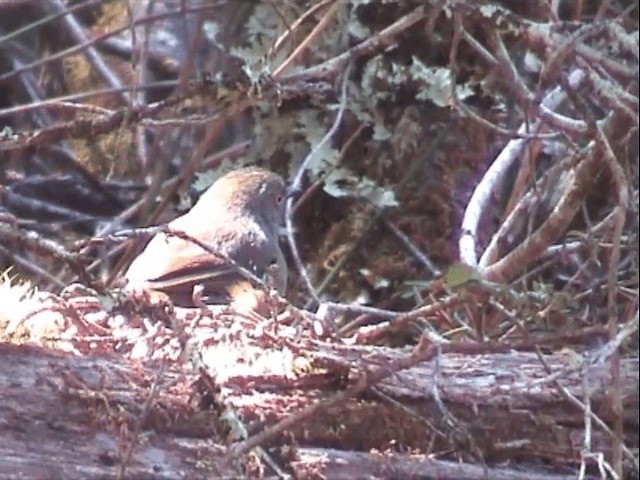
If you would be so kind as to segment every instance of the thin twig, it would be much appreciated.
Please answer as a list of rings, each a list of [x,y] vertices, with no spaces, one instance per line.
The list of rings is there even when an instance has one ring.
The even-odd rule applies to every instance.
[[[89,44],[90,40],[82,27],[76,19],[74,14],[68,14],[63,16],[63,22],[73,37],[78,43],[86,45],[85,55],[90,64],[94,67],[107,84],[116,89],[121,89],[123,85],[119,78],[106,63],[93,45]],[[61,0],[49,0],[49,3],[58,14],[68,13],[67,7],[63,4]],[[131,101],[131,97],[124,91],[120,94],[123,101],[128,105]]]
[[[14,69],[0,76],[0,84],[7,80],[16,76],[22,73],[63,58],[74,53],[76,53],[109,37],[115,36],[129,29],[131,25],[127,25],[104,33],[79,44],[48,56],[24,66],[19,69]],[[172,10],[154,15],[149,17],[134,20],[134,25],[142,25],[149,22],[153,22],[170,18],[181,13],[194,13],[213,9],[220,8],[220,4],[213,4],[206,2],[193,8]]]
[[[281,75],[309,46],[313,40],[317,37],[328,24],[329,22],[335,14],[341,2],[335,0],[331,6],[321,19],[307,36],[295,49],[289,56],[289,57],[282,62],[273,73],[273,78],[278,79]]]
[[[298,27],[317,12],[336,0],[324,0],[312,6],[303,14],[298,17],[291,25],[274,43],[274,44],[267,54],[267,58],[273,58],[283,46],[285,41],[293,34]]]
[[[347,103],[347,88],[351,67],[351,63],[344,73],[342,84],[342,90],[339,109],[335,119],[331,127],[327,133],[322,139],[309,153],[299,167],[290,185],[286,200],[285,219],[285,224],[288,242],[298,271],[314,301],[319,303],[319,299],[308,272],[304,266],[294,235],[293,214],[295,197],[298,195],[302,188],[302,178],[310,162],[314,157],[332,138],[341,124]]]
[[[126,469],[131,460],[134,448],[137,446],[141,430],[153,403],[156,399],[159,382],[164,372],[164,363],[163,363],[156,374],[140,414],[136,419],[134,429],[125,451],[118,469],[117,477],[119,480],[125,478]]]

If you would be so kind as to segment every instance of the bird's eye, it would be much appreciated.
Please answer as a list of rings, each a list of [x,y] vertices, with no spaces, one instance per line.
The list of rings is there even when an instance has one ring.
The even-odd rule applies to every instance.
[[[283,196],[282,195],[278,195],[276,198],[276,203],[279,204],[282,202],[283,198]]]

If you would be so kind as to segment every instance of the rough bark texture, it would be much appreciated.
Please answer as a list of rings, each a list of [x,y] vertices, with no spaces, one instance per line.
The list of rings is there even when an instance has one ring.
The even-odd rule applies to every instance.
[[[638,478],[638,248],[639,226],[638,1],[289,0],[285,1],[196,0],[0,1],[0,472],[0,478],[228,478],[260,476],[418,478]],[[152,229],[127,229],[170,222],[222,173],[253,164],[280,174],[286,182],[287,300],[303,309],[319,308],[319,319],[265,295],[264,315],[197,308],[181,312],[163,298],[133,298],[117,290],[119,277]],[[213,212],[203,212],[196,231],[211,229]],[[197,306],[204,293],[198,284],[191,299]]]
[[[584,435],[584,413],[560,394],[555,379],[572,395],[584,401],[588,388],[592,411],[605,421],[611,420],[604,397],[610,382],[607,364],[589,366],[586,376],[575,355],[557,353],[541,357],[550,373],[533,352],[511,352],[476,355],[446,353],[392,374],[357,395],[329,405],[328,400],[358,383],[368,375],[411,357],[413,350],[373,346],[349,346],[340,341],[311,339],[308,328],[293,328],[266,321],[252,330],[233,331],[243,320],[201,313],[200,326],[188,331],[186,348],[175,330],[163,327],[152,332],[131,328],[127,342],[104,336],[120,352],[105,355],[106,347],[97,336],[90,342],[80,336],[57,343],[84,349],[75,355],[34,346],[0,344],[0,382],[2,386],[0,478],[115,478],[125,463],[124,478],[214,478],[258,475],[262,468],[254,455],[242,455],[242,461],[230,461],[226,455],[233,440],[228,432],[234,428],[223,411],[242,419],[250,437],[320,401],[328,405],[292,423],[290,427],[264,442],[281,465],[299,478],[309,478],[311,471],[330,479],[367,472],[376,478],[421,476],[428,478],[482,478],[483,463],[494,478],[562,478],[560,465],[577,472]],[[622,375],[626,444],[638,445],[638,359],[622,360]],[[610,438],[599,428],[591,432],[592,451],[609,453]],[[197,344],[197,373],[183,354],[194,340]],[[521,462],[510,470],[493,467],[507,459]],[[149,345],[158,347],[143,354],[144,359],[130,359]],[[405,454],[413,451],[433,453],[435,459]],[[434,460],[455,457],[464,460],[460,464]],[[181,320],[195,319],[193,311]]]

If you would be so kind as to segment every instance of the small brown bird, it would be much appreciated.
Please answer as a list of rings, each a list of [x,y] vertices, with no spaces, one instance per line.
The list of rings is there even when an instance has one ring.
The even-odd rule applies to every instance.
[[[287,277],[286,261],[278,243],[279,230],[284,218],[284,196],[285,184],[281,176],[260,168],[250,167],[230,172],[220,178],[203,194],[190,211],[170,222],[168,226],[171,230],[180,231],[198,240],[247,269],[283,295],[286,289]],[[125,273],[127,288],[159,291],[167,294],[178,306],[192,306],[196,303],[194,299],[194,287],[198,290],[198,298],[205,304],[227,303],[234,300],[235,296],[244,294],[250,284],[235,266],[220,256],[216,256],[190,241],[163,233],[157,233]]]

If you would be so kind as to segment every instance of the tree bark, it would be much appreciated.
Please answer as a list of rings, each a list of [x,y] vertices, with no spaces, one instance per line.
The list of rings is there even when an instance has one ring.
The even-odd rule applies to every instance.
[[[410,354],[410,349],[352,346],[292,336],[287,344],[270,345],[259,339],[249,343],[217,342],[201,348],[203,375],[185,373],[184,362],[133,361],[117,356],[74,356],[36,347],[0,344],[0,384],[3,392],[0,413],[0,478],[116,478],[123,463],[127,463],[124,478],[207,478],[247,476],[247,458],[242,467],[226,459],[228,428],[219,413],[226,407],[242,418],[250,436],[316,402],[323,402],[357,380],[364,371],[387,365]],[[564,398],[534,353],[514,352],[478,356],[450,354],[393,374],[363,394],[303,418],[285,433],[272,437],[267,446],[298,445],[297,452],[289,466],[301,477],[310,447],[330,446],[339,451],[330,457],[353,456],[364,471],[380,472],[380,458],[351,451],[390,451],[385,462],[396,462],[407,449],[444,454],[457,451],[467,463],[490,464],[507,460],[522,462],[517,468],[533,468],[534,462],[578,469],[584,434],[584,412]],[[586,383],[579,369],[574,369],[565,354],[544,355],[546,366],[555,374],[567,393],[584,400],[584,385],[590,390],[591,409],[606,422],[612,418],[604,400],[609,380],[606,365],[590,367]],[[621,361],[626,444],[638,445],[638,360],[632,358]],[[591,432],[592,451],[609,453],[610,437],[595,425]],[[422,459],[420,464],[431,471],[450,471]],[[334,461],[324,464],[325,474],[341,471]],[[202,378],[215,379],[215,389],[203,387]]]

